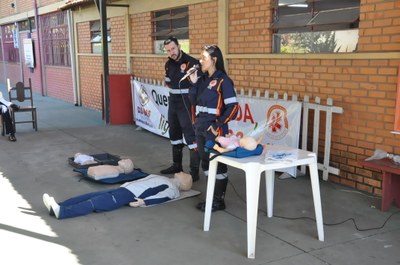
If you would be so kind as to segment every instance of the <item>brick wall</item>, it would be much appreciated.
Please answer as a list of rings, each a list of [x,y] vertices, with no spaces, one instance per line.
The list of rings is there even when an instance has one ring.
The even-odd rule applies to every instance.
[[[102,57],[100,56],[85,56],[83,55],[79,57],[80,80],[81,100],[83,106],[101,111],[102,109],[102,74],[103,70]],[[118,57],[110,57],[109,70],[110,75],[115,74],[126,74],[126,63],[124,58]]]
[[[21,81],[21,68],[20,64],[14,63],[9,63],[5,62],[5,81],[8,77],[10,79],[11,83],[11,85]],[[5,82],[6,84],[6,81]]]
[[[98,110],[102,110],[102,81],[101,74],[103,71],[102,59],[100,55],[80,55],[78,59],[80,80],[79,81],[80,92],[81,102],[83,106],[94,109]],[[81,37],[78,38],[78,52],[90,54],[91,53],[90,30],[90,22],[77,23],[77,35]]]
[[[18,13],[25,12],[32,10],[33,10],[34,6],[34,1],[20,0],[15,0],[14,3],[15,1],[16,10]],[[7,2],[11,3],[11,1],[5,1],[3,2]]]
[[[199,58],[202,46],[206,44],[216,44],[218,41],[218,1],[208,2],[189,6],[189,24],[190,32],[189,30],[190,48],[190,52],[195,58]],[[207,12],[199,12],[199,10],[207,10]]]
[[[112,39],[111,43],[112,47],[112,54],[125,54],[126,50],[126,42],[125,37],[126,39],[126,35],[125,28],[126,30],[125,23],[125,18],[123,17],[116,17],[110,19],[111,25],[111,35]]]
[[[270,31],[268,28],[272,19],[272,10],[270,0],[250,0],[246,1],[238,0],[229,1],[229,31],[228,38],[229,48],[228,52],[232,54],[239,53],[244,53],[248,54],[255,53],[271,53],[272,49],[272,36]]]
[[[90,26],[90,22],[84,22],[82,23],[78,23],[77,26],[77,36],[79,36],[78,41],[78,48],[77,46],[78,53],[91,53],[91,41]]]
[[[113,56],[109,58],[109,70],[110,74],[126,74],[127,72],[127,66],[125,57],[123,57]]]
[[[84,55],[79,55],[79,68],[81,101],[83,106],[102,111],[102,83],[103,63],[101,54],[91,55],[90,30],[90,22],[77,23],[77,35],[81,37],[78,38],[78,51]],[[122,17],[115,17],[110,19],[111,25],[112,47],[112,51],[109,55],[109,74],[127,74],[127,64],[125,55],[126,51],[125,38],[126,34],[125,29],[125,17],[121,16]],[[115,56],[122,53],[125,56]]]
[[[102,80],[101,76],[102,70],[102,60],[100,56],[83,56],[79,56],[80,81],[80,85],[81,97],[82,105],[86,107],[98,110],[102,110]]]
[[[152,32],[151,23],[151,14],[150,12],[144,13],[131,16],[130,20],[131,26],[131,53],[136,54],[153,54],[153,49],[152,38],[149,34]]]
[[[47,66],[45,71],[45,75],[47,91],[48,96],[56,98],[61,99],[67,102],[74,103],[73,87],[72,80],[72,73],[71,68],[63,67],[51,67]]]
[[[10,1],[0,1],[0,18],[6,17],[11,15],[16,14],[17,11],[16,8],[12,8],[11,5],[12,2]]]
[[[392,0],[361,0],[359,34],[360,35],[358,48],[360,52],[365,51],[371,52],[394,51],[400,51],[400,17],[399,13],[400,7],[400,1]]]
[[[164,67],[166,61],[166,57],[164,58],[132,58],[131,60],[132,74],[133,74],[138,77],[142,77],[160,80],[164,79],[165,72]]]

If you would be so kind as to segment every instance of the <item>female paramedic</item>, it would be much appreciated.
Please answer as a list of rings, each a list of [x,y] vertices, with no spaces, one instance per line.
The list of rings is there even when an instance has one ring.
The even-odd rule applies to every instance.
[[[195,106],[195,120],[194,124],[195,130],[196,140],[202,162],[201,167],[207,176],[209,164],[209,153],[205,151],[204,146],[207,140],[215,141],[216,136],[224,136],[228,134],[228,122],[236,117],[238,110],[238,103],[233,82],[226,73],[222,53],[218,46],[214,45],[207,45],[202,48],[200,61],[202,74],[198,74],[196,70],[190,77],[192,85],[189,91],[189,95],[192,105]],[[212,211],[223,210],[225,209],[224,197],[228,181],[227,168],[225,164],[219,163],[217,170],[216,181],[212,206]],[[205,209],[205,202],[201,202],[196,207],[204,212]],[[217,132],[214,135],[213,131]]]

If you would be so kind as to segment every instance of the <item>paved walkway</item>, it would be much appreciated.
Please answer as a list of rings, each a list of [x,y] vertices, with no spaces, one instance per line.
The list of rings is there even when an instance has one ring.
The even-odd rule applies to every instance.
[[[276,179],[274,218],[267,218],[265,212],[265,189],[260,190],[260,209],[258,221],[256,256],[254,260],[246,259],[246,236],[245,185],[243,172],[230,169],[230,181],[226,196],[227,210],[212,214],[210,232],[202,232],[203,214],[195,209],[195,205],[205,197],[206,178],[202,178],[193,188],[202,192],[199,196],[152,207],[136,209],[125,207],[112,212],[92,214],[78,218],[59,220],[49,216],[42,202],[42,194],[46,192],[61,200],[79,194],[111,187],[82,180],[67,163],[67,158],[78,152],[90,154],[99,153],[109,153],[132,159],[136,166],[149,173],[156,173],[170,163],[170,145],[167,139],[154,135],[133,125],[105,125],[101,118],[101,113],[50,98],[34,95],[38,109],[39,129],[37,133],[28,125],[17,125],[17,142],[11,143],[4,137],[0,139],[0,253],[0,264],[9,265],[13,264],[120,265],[203,265],[208,264],[229,265],[256,264],[284,265],[361,264],[400,264],[400,215],[393,205],[387,213],[379,211],[380,199],[328,182],[321,181],[321,192],[325,229],[325,242],[318,241],[313,211],[310,183],[307,176],[290,179]],[[188,151],[185,150],[184,168],[188,171]],[[384,227],[378,229],[362,231],[357,230],[353,220],[360,229]],[[5,90],[4,85],[0,85],[0,90]]]

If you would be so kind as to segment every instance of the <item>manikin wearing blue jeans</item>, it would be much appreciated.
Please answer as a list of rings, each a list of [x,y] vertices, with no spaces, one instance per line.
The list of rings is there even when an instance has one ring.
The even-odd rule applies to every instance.
[[[54,198],[45,193],[43,196],[43,201],[48,210],[50,215],[54,215],[57,219],[62,219],[76,217],[86,215],[93,212],[100,212],[111,211],[127,205],[133,207],[146,206],[158,204],[177,198],[180,194],[179,190],[190,190],[192,185],[192,176],[183,172],[175,174],[174,178],[169,178],[164,176],[150,175],[144,178],[122,184],[119,188],[107,190],[98,191],[73,197],[57,204]]]

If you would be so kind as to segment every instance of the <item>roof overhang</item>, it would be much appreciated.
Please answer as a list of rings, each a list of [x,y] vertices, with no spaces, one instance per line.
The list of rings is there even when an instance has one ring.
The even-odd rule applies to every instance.
[[[72,9],[76,7],[86,6],[89,5],[94,4],[94,0],[66,0],[64,4],[59,7],[59,9],[64,11],[65,10]]]

